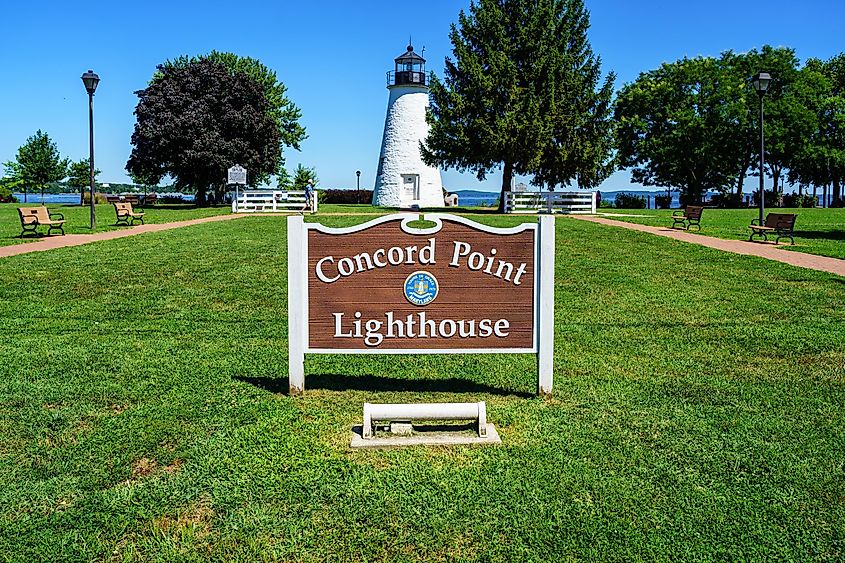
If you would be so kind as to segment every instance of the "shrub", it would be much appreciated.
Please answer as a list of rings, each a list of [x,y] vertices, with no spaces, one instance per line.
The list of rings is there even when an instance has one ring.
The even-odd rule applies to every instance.
[[[179,204],[183,204],[187,202],[180,196],[175,196],[171,195],[169,196],[157,196],[156,203],[159,204],[170,205]]]
[[[646,209],[646,199],[644,196],[640,196],[624,193],[618,193],[615,198],[615,207],[622,209]]]
[[[614,203],[609,200],[602,199],[599,204],[599,208],[612,208]]]
[[[655,195],[655,204],[657,208],[662,209],[667,209],[671,207],[672,197],[669,195]]]
[[[0,186],[0,203],[17,203],[18,200],[12,194],[11,190],[5,187]]]
[[[779,193],[776,194],[769,190],[765,191],[765,207],[777,207],[782,205],[782,199]],[[759,190],[755,190],[752,194],[752,202],[755,207],[759,206]]]
[[[95,192],[95,204],[104,204],[108,203],[108,200],[106,194],[99,192]],[[84,201],[86,205],[90,204],[90,193],[85,191],[84,196]]]
[[[360,194],[360,204],[372,204],[373,190],[360,190],[360,193],[356,190],[326,189],[327,190],[318,190],[318,203],[339,204],[352,204],[359,203],[358,198]]]
[[[712,202],[715,206],[722,208],[737,208],[744,207],[744,202],[743,198],[740,194],[732,193],[726,194],[718,194],[713,197]]]
[[[818,206],[818,197],[814,197],[808,194],[799,195],[794,193],[792,194],[784,194],[783,199],[783,203],[785,207],[794,208],[813,208]]]

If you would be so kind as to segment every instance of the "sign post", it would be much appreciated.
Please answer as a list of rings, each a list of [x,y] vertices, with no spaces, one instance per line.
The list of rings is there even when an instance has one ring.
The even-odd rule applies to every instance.
[[[235,186],[235,195],[233,205],[233,211],[237,211],[238,191],[238,185],[246,185],[246,180],[247,170],[243,167],[236,164],[228,169],[228,175],[227,184]]]
[[[553,387],[554,290],[554,217],[541,215],[538,222],[507,228],[490,227],[459,216],[433,213],[424,217],[435,226],[418,228],[409,225],[420,217],[409,214],[393,214],[354,227],[336,228],[305,222],[301,216],[288,217],[289,381],[291,395],[304,391],[304,354],[536,353],[537,357],[539,395],[551,394]]]

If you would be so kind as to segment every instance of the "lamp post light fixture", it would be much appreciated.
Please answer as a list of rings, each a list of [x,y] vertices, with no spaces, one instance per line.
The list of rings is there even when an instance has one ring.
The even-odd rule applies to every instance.
[[[763,226],[764,222],[765,207],[764,198],[764,168],[765,162],[764,153],[765,149],[764,128],[764,107],[763,100],[771,81],[771,77],[768,73],[760,72],[752,77],[751,82],[760,99],[760,156],[759,169],[760,173],[759,188],[759,224]]]
[[[360,181],[361,171],[357,169],[356,173],[357,179],[357,186],[356,201],[359,205],[360,203]]]
[[[89,97],[89,153],[90,175],[90,227],[93,231],[96,227],[95,206],[94,162],[94,139],[93,116],[93,97],[100,80],[99,76],[90,69],[80,77],[83,82]]]

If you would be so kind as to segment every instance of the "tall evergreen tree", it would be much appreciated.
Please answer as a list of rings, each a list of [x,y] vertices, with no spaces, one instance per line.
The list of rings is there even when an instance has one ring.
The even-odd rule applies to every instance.
[[[304,190],[310,179],[315,187],[319,184],[319,179],[316,173],[316,169],[313,167],[307,167],[301,164],[298,164],[295,170],[291,183],[292,189],[297,190]]]
[[[428,164],[473,171],[480,180],[500,165],[503,169],[500,210],[515,174],[533,174],[535,184],[567,184],[577,177],[585,185],[592,185],[606,174],[610,157],[610,134],[609,111],[613,74],[607,77],[601,89],[595,90],[600,78],[599,59],[593,55],[586,36],[590,18],[581,0],[477,0],[470,3],[469,13],[460,12],[457,25],[452,25],[450,34],[454,59],[446,58],[443,82],[435,77],[431,84],[430,133],[422,148],[423,158]]]
[[[570,2],[553,2],[552,17],[547,20],[546,36],[557,45],[548,52],[549,65],[545,79],[552,84],[551,90],[540,93],[546,100],[545,109],[549,117],[550,137],[545,145],[532,184],[545,185],[552,189],[558,184],[569,185],[574,179],[580,188],[594,188],[613,172],[616,160],[611,157],[614,151],[613,90],[614,73],[609,73],[601,86],[601,58],[594,55],[588,40],[589,16],[581,0]]]

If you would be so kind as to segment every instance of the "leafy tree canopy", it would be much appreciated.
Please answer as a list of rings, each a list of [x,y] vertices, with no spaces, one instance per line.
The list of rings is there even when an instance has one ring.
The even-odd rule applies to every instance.
[[[744,82],[735,78],[716,59],[702,57],[663,64],[659,69],[641,74],[634,82],[623,87],[617,98],[615,112],[620,166],[631,169],[633,181],[648,186],[678,187],[693,200],[699,199],[704,190],[714,188],[722,189],[728,187],[737,170],[745,139],[736,135],[736,127],[745,117]]]
[[[84,193],[90,186],[91,181],[90,176],[90,158],[85,158],[78,161],[71,162],[68,169],[68,177],[66,182],[67,186],[78,189],[80,193],[80,205],[84,205]],[[94,183],[97,184],[97,176],[102,172],[95,168],[94,173]]]
[[[61,157],[56,145],[47,134],[39,129],[36,133],[28,138],[25,143],[18,149],[15,163],[7,166],[7,172],[19,180],[26,200],[27,188],[33,187],[41,189],[42,195],[47,184],[60,181],[67,176],[68,160]]]
[[[494,168],[503,167],[502,193],[509,191],[514,174],[534,174],[534,184],[569,184],[574,178],[587,187],[600,182],[611,170],[611,137],[610,110],[613,75],[608,76],[599,89],[600,60],[592,54],[586,35],[590,20],[581,0],[477,0],[470,3],[469,13],[460,12],[457,25],[452,25],[450,34],[454,59],[446,58],[443,82],[435,77],[431,82],[430,133],[422,148],[423,158],[428,164],[473,171],[481,180]]]
[[[221,199],[225,184],[227,168],[237,163],[247,168],[249,185],[260,183],[276,172],[281,158],[282,132],[269,104],[263,85],[243,72],[232,72],[222,63],[203,58],[182,65],[158,66],[159,74],[146,89],[136,92],[140,99],[135,111],[137,120],[132,139],[133,148],[126,170],[136,177],[145,179],[146,183],[155,184],[165,175],[170,175],[178,188],[192,187],[197,190],[197,200],[204,203],[208,189],[214,189],[215,199]]]
[[[68,175],[66,183],[68,186],[84,190],[90,186],[90,162],[89,158],[85,158],[78,161],[71,162],[68,169]],[[97,183],[97,177],[102,172],[95,167],[94,174],[94,182]]]
[[[766,47],[741,54],[726,51],[718,58],[683,59],[642,74],[633,82],[624,86],[617,97],[616,106],[618,156],[622,167],[631,169],[633,181],[651,185],[679,188],[688,200],[698,200],[705,189],[729,191],[734,185],[739,196],[747,171],[759,168],[760,132],[760,99],[748,79],[757,72],[768,71],[773,78],[765,97],[765,172],[772,176],[775,190],[784,170],[803,168],[806,177],[818,168],[819,139],[832,137],[822,131],[824,107],[830,95],[830,86],[823,73],[808,66],[801,70],[793,49]]]
[[[219,52],[215,50],[206,55],[190,57],[184,56],[165,62],[152,78],[151,84],[162,78],[164,69],[180,68],[202,60],[207,60],[224,65],[231,74],[247,76],[262,86],[267,102],[267,111],[277,124],[281,135],[281,149],[275,173],[279,173],[284,167],[284,147],[291,147],[300,151],[300,144],[307,136],[304,127],[298,122],[301,118],[301,111],[287,96],[287,87],[277,79],[276,73],[257,60],[249,57],[243,57],[227,52]]]

